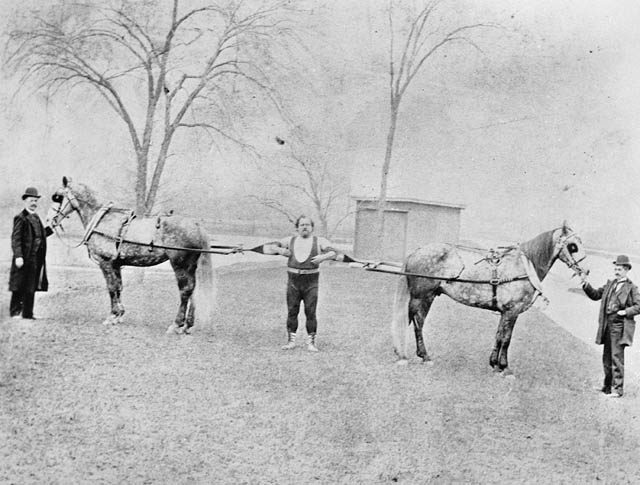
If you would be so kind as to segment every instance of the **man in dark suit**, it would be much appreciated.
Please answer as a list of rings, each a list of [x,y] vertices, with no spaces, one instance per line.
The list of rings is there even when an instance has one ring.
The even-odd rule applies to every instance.
[[[635,328],[634,316],[640,313],[640,296],[637,286],[628,279],[627,275],[632,266],[628,256],[621,255],[613,262],[615,278],[607,281],[605,285],[597,289],[591,286],[587,280],[587,275],[582,274],[583,289],[587,296],[593,300],[601,300],[599,316],[599,325],[596,340],[596,344],[604,345],[603,354],[604,384],[600,390],[611,397],[622,397],[624,384],[624,351],[626,346],[632,345]]]
[[[24,208],[19,214],[14,217],[11,242],[13,255],[10,273],[9,289],[12,293],[10,304],[10,316],[17,318],[34,319],[33,311],[35,294],[36,291],[47,291],[48,285],[45,260],[46,256],[46,238],[54,232],[49,226],[45,228],[40,218],[36,212],[40,195],[35,187],[28,187],[22,196]]]

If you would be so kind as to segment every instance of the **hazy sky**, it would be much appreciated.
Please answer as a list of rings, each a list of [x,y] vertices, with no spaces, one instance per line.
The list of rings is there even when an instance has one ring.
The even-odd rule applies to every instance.
[[[482,233],[487,227],[492,235],[504,233],[518,239],[555,226],[565,217],[589,239],[598,238],[598,243],[619,239],[619,248],[640,246],[640,226],[633,223],[640,218],[640,201],[636,195],[636,184],[640,179],[637,115],[640,107],[639,38],[640,6],[632,2],[594,1],[539,1],[533,2],[475,2],[488,6],[483,13],[515,28],[519,34],[506,35],[503,43],[493,37],[480,54],[467,47],[450,62],[443,58],[439,71],[426,73],[409,94],[402,109],[392,173],[392,194],[466,203],[462,225],[468,234]],[[385,143],[379,132],[360,145],[365,147],[353,190],[377,189],[379,160],[374,157]],[[379,107],[370,105],[363,108],[362,119],[371,118]]]
[[[391,177],[390,195],[464,203],[463,235],[521,240],[558,225],[565,219],[575,226],[587,243],[640,252],[640,202],[635,189],[640,178],[638,112],[640,108],[640,5],[631,0],[548,0],[524,1],[481,0],[463,4],[459,13],[465,18],[501,23],[505,28],[474,38],[482,52],[460,44],[439,57],[412,85],[402,105]],[[321,21],[326,35],[312,45],[332,60],[333,72],[344,71],[344,83],[319,97],[308,100],[310,117],[323,102],[337,109],[325,119],[308,120],[315,126],[339,126],[342,137],[335,146],[335,158],[353,166],[351,183],[354,194],[374,195],[377,191],[387,129],[385,59],[388,34],[384,20],[377,12],[387,2],[350,1],[322,2],[333,6],[331,15]],[[4,109],[0,124],[0,176],[20,186],[42,179],[44,185],[55,183],[62,174],[74,170],[84,177],[96,173],[96,165],[108,176],[129,151],[115,118],[104,116],[98,102],[64,98],[53,107],[36,98],[11,105],[9,88],[0,97]],[[222,194],[233,194],[245,175],[237,160],[222,159],[207,176]],[[16,6],[14,1],[0,0],[1,14]],[[89,159],[93,164],[78,164]]]

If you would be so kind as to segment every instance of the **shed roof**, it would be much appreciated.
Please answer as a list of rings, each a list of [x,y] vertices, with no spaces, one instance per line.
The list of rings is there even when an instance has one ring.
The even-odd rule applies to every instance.
[[[465,209],[466,205],[457,203],[428,200],[419,199],[415,198],[399,197],[388,197],[386,202],[397,203],[411,203],[452,208],[461,209]],[[357,201],[370,202],[375,202],[378,200],[377,197],[356,196],[355,195],[351,197]]]

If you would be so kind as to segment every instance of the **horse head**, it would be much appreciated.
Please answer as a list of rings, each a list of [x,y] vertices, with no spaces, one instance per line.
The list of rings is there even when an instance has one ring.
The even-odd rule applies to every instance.
[[[82,184],[74,184],[69,177],[64,176],[62,179],[62,186],[52,196],[52,210],[55,214],[51,219],[51,223],[54,227],[60,225],[62,221],[75,211],[79,214],[84,223],[83,209],[88,205],[95,206],[95,199],[87,187]]]
[[[586,257],[586,253],[581,239],[568,225],[565,220],[562,226],[554,232],[555,248],[555,252],[558,258],[564,263],[577,275],[588,273],[588,270],[583,269],[580,264]]]

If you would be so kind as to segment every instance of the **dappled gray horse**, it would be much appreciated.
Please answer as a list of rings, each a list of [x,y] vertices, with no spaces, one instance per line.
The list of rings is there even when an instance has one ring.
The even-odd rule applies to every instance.
[[[121,266],[153,266],[169,260],[176,277],[180,294],[180,305],[174,322],[166,331],[178,333],[188,333],[195,320],[194,291],[198,280],[199,304],[208,314],[214,294],[213,267],[208,253],[209,243],[207,235],[197,222],[191,219],[170,214],[139,217],[131,210],[114,208],[111,204],[99,204],[91,189],[83,184],[73,183],[67,177],[63,177],[63,185],[52,197],[55,213],[51,221],[53,226],[57,226],[74,211],[78,213],[85,230],[83,242],[87,246],[89,257],[98,264],[104,275],[111,300],[111,312],[103,324],[122,323],[125,310],[121,301],[122,283]]]
[[[423,325],[434,299],[442,293],[457,301],[466,305],[495,311],[501,314],[494,347],[490,357],[490,365],[497,371],[508,373],[508,349],[516,320],[519,314],[530,308],[541,291],[540,283],[548,273],[555,261],[559,259],[577,274],[584,272],[579,264],[586,256],[580,239],[564,222],[562,227],[541,234],[522,244],[490,251],[445,244],[430,244],[420,248],[407,257],[396,293],[392,329],[395,351],[402,363],[406,362],[407,357],[405,337],[407,326],[413,322],[418,356],[426,362],[430,360],[423,341]]]

